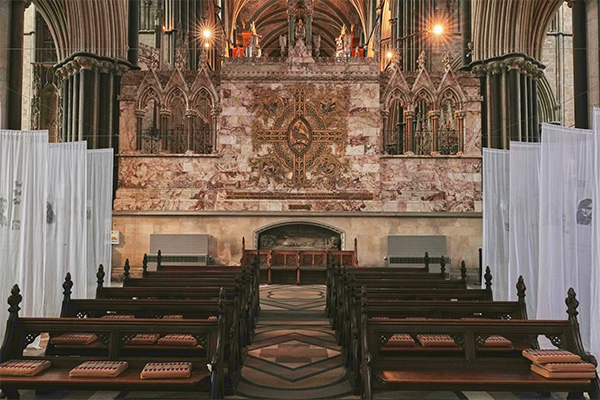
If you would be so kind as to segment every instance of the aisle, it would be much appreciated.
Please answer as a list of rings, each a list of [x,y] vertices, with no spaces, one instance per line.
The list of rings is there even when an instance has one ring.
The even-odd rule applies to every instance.
[[[271,399],[310,399],[352,397],[339,347],[324,315],[326,286],[322,285],[303,286],[281,285],[261,286],[260,294],[262,311],[253,344],[249,347],[241,378],[237,388],[237,396],[241,397]]]

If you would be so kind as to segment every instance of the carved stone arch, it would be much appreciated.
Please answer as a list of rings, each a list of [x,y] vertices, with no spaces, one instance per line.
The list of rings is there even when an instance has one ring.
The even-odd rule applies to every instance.
[[[160,93],[157,89],[152,86],[147,87],[142,89],[141,95],[138,98],[137,110],[143,110],[148,104],[148,102],[153,98],[159,105],[164,104],[161,98]]]
[[[279,228],[283,228],[296,226],[301,227],[314,227],[318,229],[326,230],[331,232],[332,236],[336,236],[339,237],[340,243],[340,249],[342,250],[346,249],[346,232],[338,227],[324,223],[310,220],[292,220],[285,220],[265,225],[253,231],[253,240],[255,248],[259,248],[259,242],[261,235],[267,232],[276,230]]]
[[[169,91],[165,97],[165,101],[164,105],[168,108],[171,109],[173,102],[176,98],[179,98],[183,100],[185,106],[189,111],[190,107],[189,99],[185,92],[179,87],[175,87]]]
[[[392,88],[386,96],[384,102],[384,110],[387,110],[390,106],[391,102],[395,100],[399,100],[403,106],[406,106],[408,102],[407,99],[406,94],[401,88],[398,87]]]
[[[436,100],[436,104],[434,105],[436,109],[440,109],[440,108],[445,99],[451,99],[454,103],[457,110],[464,110],[464,100],[457,90],[451,86],[447,86],[440,91],[439,95]]]
[[[203,86],[196,90],[192,97],[192,104],[196,104],[199,99],[203,98],[208,98],[210,101],[210,105],[214,108],[216,100],[213,93],[205,86]]]
[[[410,106],[414,108],[418,101],[423,100],[427,101],[431,106],[434,106],[435,102],[435,97],[433,93],[427,88],[426,87],[422,87],[415,91],[415,92],[411,99]]]

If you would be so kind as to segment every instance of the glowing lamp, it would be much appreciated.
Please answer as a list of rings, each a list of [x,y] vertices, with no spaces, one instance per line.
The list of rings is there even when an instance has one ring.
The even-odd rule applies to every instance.
[[[434,26],[432,32],[436,35],[441,35],[444,31],[444,29],[443,25],[439,24]]]
[[[388,51],[386,55],[387,58],[390,59],[393,57],[393,52],[389,51]]]
[[[212,36],[212,32],[209,29],[205,29],[203,32],[203,34],[204,38],[208,39],[209,38]]]

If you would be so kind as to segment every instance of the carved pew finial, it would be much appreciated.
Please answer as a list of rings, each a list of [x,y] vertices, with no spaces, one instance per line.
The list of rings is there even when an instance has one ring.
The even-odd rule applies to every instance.
[[[446,262],[444,257],[442,254],[440,262],[441,273],[445,278],[446,268]]]
[[[69,301],[71,297],[72,291],[73,283],[70,272],[67,272],[64,283],[62,284],[63,290],[63,301]]]
[[[567,312],[569,316],[569,320],[571,320],[577,322],[577,315],[580,313],[577,311],[578,305],[579,307],[579,302],[576,298],[576,293],[572,287],[568,289],[567,296],[565,302],[567,306]]]
[[[361,288],[361,310],[362,314],[366,314],[367,305],[368,299],[367,294],[367,290],[366,286],[363,285]]]
[[[219,292],[218,303],[218,310],[219,316],[223,316],[223,318],[225,317],[226,297],[225,288],[221,287]]]
[[[124,268],[123,279],[125,281],[129,280],[130,278],[130,263],[128,257],[125,262]]]
[[[146,276],[148,271],[148,259],[147,254],[144,254],[143,258],[142,269],[142,276]]]
[[[19,286],[16,283],[11,290],[11,294],[8,298],[9,309],[8,310],[10,315],[8,320],[13,320],[18,318],[18,313],[21,309],[19,305],[21,303],[22,299]]]
[[[100,264],[96,275],[97,279],[97,283],[96,298],[100,298],[102,296],[100,296],[102,291],[104,280],[105,275],[104,268],[102,264]]]
[[[487,266],[486,269],[486,271],[484,275],[485,283],[485,288],[486,290],[491,292],[492,290],[492,277],[491,270],[489,266]]]
[[[160,269],[162,266],[162,254],[161,250],[158,250],[157,257],[157,270],[161,270]]]
[[[461,263],[460,269],[461,279],[464,282],[466,282],[467,276],[467,270],[465,261],[463,260]]]
[[[430,261],[429,254],[426,250],[424,257],[424,266],[427,272],[428,270],[429,272],[429,265]]]
[[[518,279],[518,281],[516,285],[518,301],[519,303],[524,304],[526,295],[526,286],[522,275],[520,275]]]

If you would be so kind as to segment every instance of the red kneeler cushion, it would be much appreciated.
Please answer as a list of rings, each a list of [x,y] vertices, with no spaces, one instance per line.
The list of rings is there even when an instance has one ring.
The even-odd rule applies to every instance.
[[[34,376],[51,366],[51,362],[46,360],[10,360],[0,364],[0,376]]]
[[[147,363],[140,375],[140,379],[157,379],[180,378],[188,378],[191,376],[192,368],[192,364],[189,362],[166,362],[162,363]]]
[[[124,361],[86,361],[69,372],[69,377],[87,377],[110,378],[117,377],[128,368],[128,363]]]

